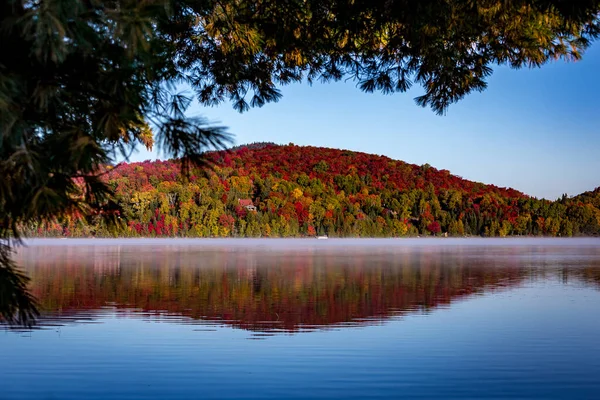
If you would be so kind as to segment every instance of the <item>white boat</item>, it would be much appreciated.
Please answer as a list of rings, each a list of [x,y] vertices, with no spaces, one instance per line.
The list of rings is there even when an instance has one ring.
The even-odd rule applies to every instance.
[[[318,236],[315,238],[320,239],[328,239],[328,236],[326,235],[322,235],[324,236]]]

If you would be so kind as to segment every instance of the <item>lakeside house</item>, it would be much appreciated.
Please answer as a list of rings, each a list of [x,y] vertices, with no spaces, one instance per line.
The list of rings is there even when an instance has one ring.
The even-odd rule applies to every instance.
[[[238,199],[238,204],[242,207],[249,211],[257,211],[257,209],[256,207],[251,199]]]

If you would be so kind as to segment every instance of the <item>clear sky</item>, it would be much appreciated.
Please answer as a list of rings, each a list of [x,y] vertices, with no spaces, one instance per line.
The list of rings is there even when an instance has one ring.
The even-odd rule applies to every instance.
[[[472,94],[450,108],[445,116],[439,116],[429,109],[417,106],[413,99],[423,91],[417,85],[410,92],[388,95],[363,93],[351,82],[308,85],[294,84],[282,88],[283,100],[239,115],[228,103],[215,108],[207,108],[196,105],[190,111],[190,115],[201,115],[230,128],[237,144],[261,141],[340,148],[382,155],[420,165],[425,163],[471,180],[515,188],[533,196],[556,199],[563,193],[573,195],[600,187],[600,44],[596,44],[584,55],[584,60],[576,63],[556,62],[537,69],[512,70],[506,67],[496,67],[485,92]],[[132,161],[158,158],[156,152],[141,151],[132,157]]]

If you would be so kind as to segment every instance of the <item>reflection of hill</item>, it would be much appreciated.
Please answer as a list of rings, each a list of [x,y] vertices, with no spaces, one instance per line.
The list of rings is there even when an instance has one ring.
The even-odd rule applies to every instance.
[[[527,279],[548,273],[548,269],[539,270],[516,257],[484,258],[445,252],[408,252],[394,253],[370,250],[368,255],[357,251],[343,257],[339,252],[296,251],[269,253],[230,251],[224,249],[175,251],[146,248],[56,248],[33,247],[20,256],[32,279],[32,290],[41,302],[42,309],[50,315],[74,316],[80,313],[87,315],[108,305],[142,310],[148,313],[168,313],[203,320],[213,320],[252,330],[280,329],[294,331],[303,328],[316,328],[348,322],[364,323],[410,312],[435,308],[469,295],[518,285]],[[599,268],[557,269],[565,280],[571,276],[600,285]]]

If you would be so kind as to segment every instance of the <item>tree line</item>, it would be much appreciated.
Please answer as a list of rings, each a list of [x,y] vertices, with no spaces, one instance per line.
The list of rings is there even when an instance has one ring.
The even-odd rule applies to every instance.
[[[84,218],[76,213],[27,225],[24,232],[33,236],[101,237],[110,236],[141,237],[296,237],[322,235],[333,237],[395,237],[424,235],[479,236],[539,235],[564,237],[600,234],[600,188],[574,197],[563,196],[555,201],[534,198],[514,190],[470,181],[427,165],[417,166],[381,156],[335,149],[260,143],[205,155],[214,168],[192,170],[188,179],[181,174],[179,162],[175,160],[123,164],[109,171],[104,178],[108,186],[115,192],[119,207],[117,224],[108,225],[101,214]]]

